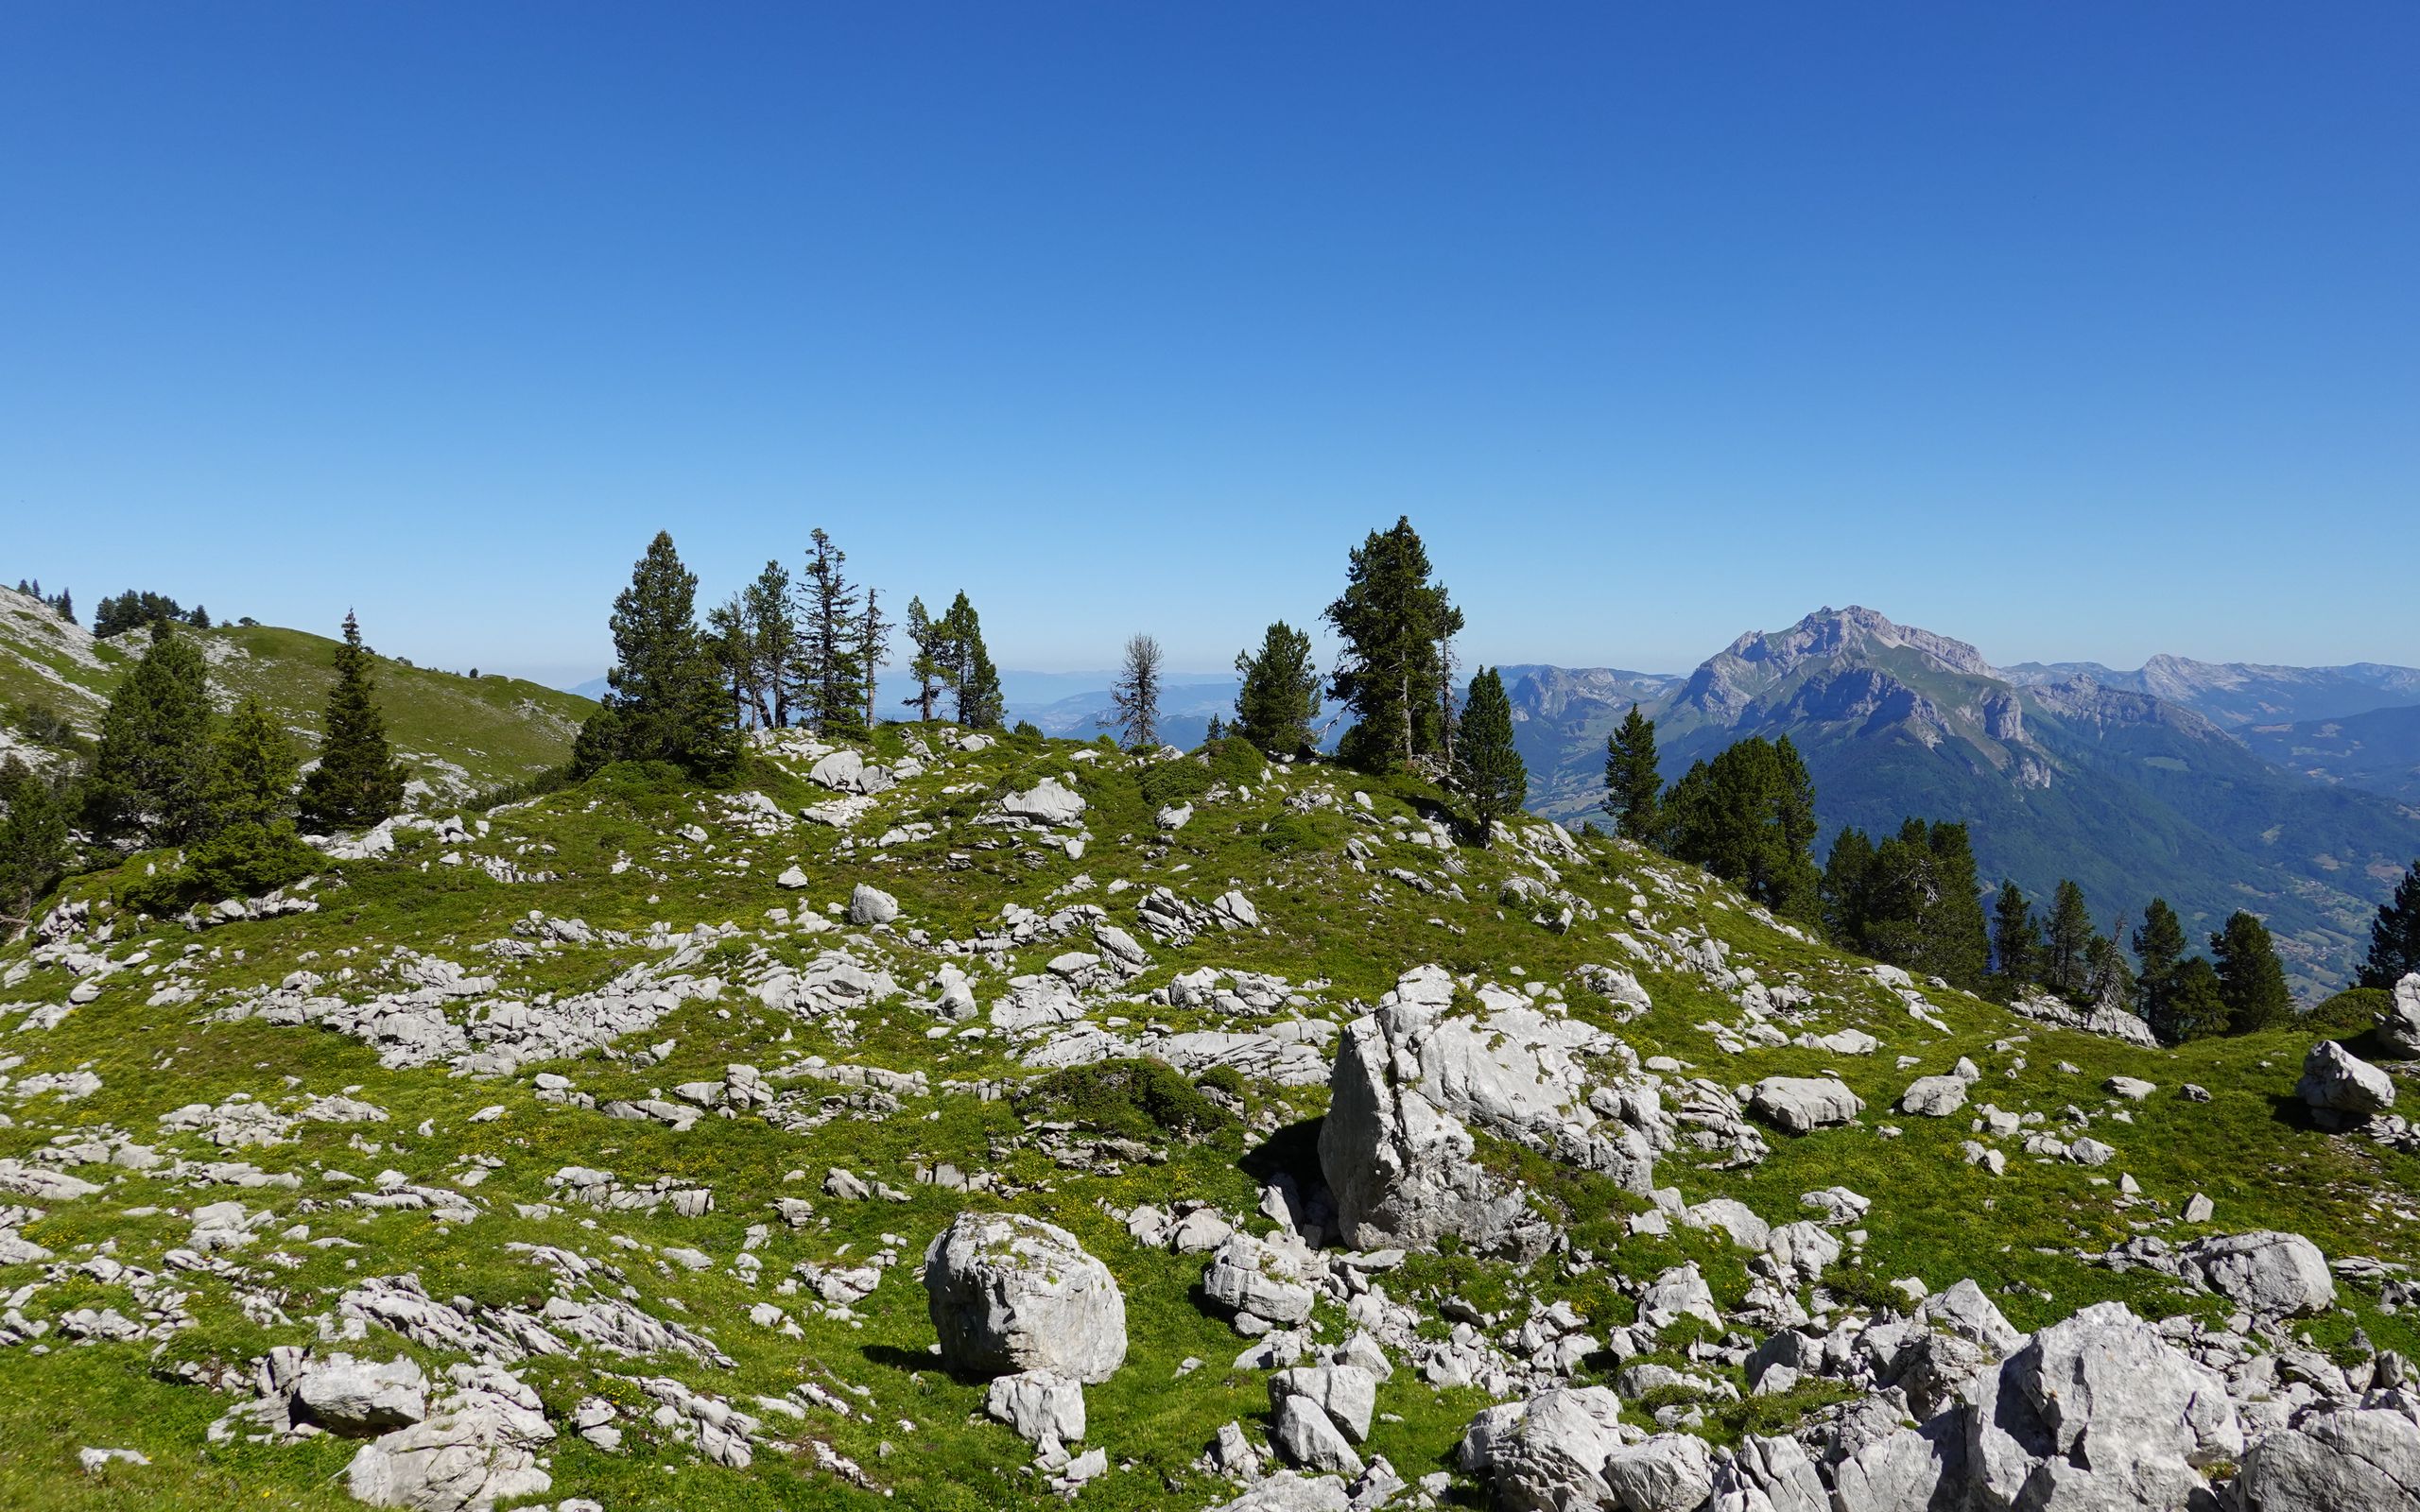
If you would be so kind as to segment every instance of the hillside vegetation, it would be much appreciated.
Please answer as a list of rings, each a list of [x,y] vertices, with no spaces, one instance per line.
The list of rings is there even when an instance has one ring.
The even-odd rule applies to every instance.
[[[490,674],[477,679],[413,666],[381,656],[373,663],[389,733],[415,780],[427,783],[433,802],[450,802],[534,775],[565,761],[580,723],[595,706],[590,700],[517,679]],[[0,710],[51,710],[88,738],[95,731],[111,693],[149,642],[142,628],[100,641],[30,596],[0,588]],[[305,749],[317,742],[333,674],[336,639],[271,626],[224,626],[183,630],[202,646],[221,710],[256,692]],[[22,729],[13,729],[1,738],[21,751],[34,744]]]
[[[418,1503],[708,1509],[844,1505],[1179,1507],[1421,1504],[1532,1504],[1549,1414],[1491,1418],[1514,1450],[1460,1458],[1475,1418],[1560,1391],[1592,1414],[1596,1463],[1674,1467],[1670,1498],[1565,1503],[1685,1508],[1806,1457],[1815,1503],[1903,1452],[1952,1507],[1978,1483],[1922,1455],[2025,1356],[2019,1340],[2104,1300],[2165,1324],[2134,1339],[2143,1383],[2207,1371],[2190,1465],[2170,1423],[2127,1442],[2179,1497],[2298,1438],[2287,1419],[2395,1384],[2379,1351],[2418,1349],[2404,1267],[2420,1260],[2419,1167],[2394,1120],[2325,1133],[2295,1095],[2309,1038],[2290,1031],[2154,1049],[2055,1026],[1838,954],[1701,874],[1615,840],[1523,821],[1472,846],[1420,781],[1265,762],[1237,741],[1186,756],[914,725],[845,747],[764,731],[722,785],[630,763],[523,805],[381,826],[279,897],[179,922],[114,903],[163,854],[74,878],[37,933],[0,954],[0,1501],[25,1509],[346,1507],[455,1445],[454,1478]],[[1035,1445],[988,1413],[992,1373],[943,1357],[922,1268],[927,1247],[967,1211],[1019,1212],[1057,1226],[1115,1281],[1122,1356]],[[1470,1143],[1452,1180],[1488,1196],[1487,1220],[1401,1245],[1339,1192],[1389,1168],[1359,1110],[1323,1131],[1343,1047],[1409,1033],[1392,1096],[1439,1098]],[[2270,1229],[2305,1236],[2333,1263],[2284,1298],[2197,1283],[2178,1246]],[[398,743],[436,748],[427,679],[382,665]],[[212,636],[297,684],[321,641],[266,629]],[[1307,1416],[1301,1393],[1368,1379],[1375,1397]],[[1816,1108],[1774,1076],[1847,1090]],[[1091,1274],[1064,1254],[1036,1287]],[[1281,1479],[1288,1455],[1339,1481]]]

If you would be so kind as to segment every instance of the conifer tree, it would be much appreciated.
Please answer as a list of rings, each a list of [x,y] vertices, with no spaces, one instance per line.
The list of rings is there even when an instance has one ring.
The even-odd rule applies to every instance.
[[[2094,932],[2090,915],[2081,887],[2071,880],[2062,878],[2055,891],[2052,910],[2048,925],[2043,975],[2053,991],[2071,1000],[2084,996],[2087,985],[2086,954]]]
[[[1855,948],[1919,974],[1938,976],[1970,991],[1981,991],[1989,960],[1989,938],[1968,833],[1963,823],[1927,822],[1910,816],[1896,834],[1878,845],[1863,869],[1863,895],[1852,906],[1862,926]]]
[[[865,591],[865,607],[858,623],[857,655],[863,677],[863,720],[865,729],[870,732],[875,724],[878,671],[890,663],[889,637],[893,626],[880,612],[878,591],[870,585]]]
[[[860,712],[863,676],[858,654],[858,590],[845,578],[845,555],[820,526],[810,532],[811,549],[800,585],[802,637],[799,699],[810,727],[824,738],[844,738],[862,733]]]
[[[206,608],[198,604],[189,615],[189,622],[193,627],[206,629],[212,627],[213,621]]]
[[[69,810],[60,784],[37,773],[12,755],[0,762],[0,939],[13,938],[33,921],[36,905],[61,875],[70,852]]]
[[[730,691],[732,717],[735,725],[745,725],[752,708],[752,685],[757,662],[743,594],[734,594],[730,599],[707,611],[705,641]]]
[[[919,721],[932,721],[941,694],[954,683],[955,665],[951,633],[946,616],[940,620],[933,620],[918,596],[911,596],[905,627],[914,650],[908,670],[916,682],[916,691],[901,703],[916,709]]]
[[[287,819],[294,809],[299,763],[291,740],[258,694],[247,694],[242,697],[218,734],[211,801],[216,824],[225,827],[243,825],[267,827]]]
[[[2174,976],[2186,955],[2187,940],[2180,918],[2164,899],[2156,897],[2146,906],[2143,922],[2135,932],[2131,941],[2138,964],[2136,983],[2140,1015],[2156,1026],[2164,1020],[2164,1000],[2173,986]]]
[[[1308,754],[1314,746],[1311,723],[1320,712],[1321,679],[1312,661],[1310,637],[1281,621],[1267,626],[1259,651],[1239,652],[1234,665],[1242,678],[1236,699],[1236,719],[1232,730],[1272,758]]]
[[[152,644],[114,692],[104,716],[86,794],[86,824],[96,839],[136,838],[151,846],[181,844],[200,838],[210,831],[214,718],[205,662],[198,645],[164,620],[154,624]]]
[[[1774,913],[1813,922],[1822,917],[1821,880],[1812,861],[1814,795],[1810,777],[1787,737],[1776,743],[1752,737],[1733,743],[1710,762],[1696,762],[1662,804],[1668,852],[1734,883]]]
[[[2240,1035],[2273,1027],[2287,1021],[2292,1014],[2291,1000],[2270,931],[2256,915],[2238,909],[2210,938],[2221,997],[2226,1006],[2226,1032]]]
[[[997,729],[1003,724],[1005,712],[999,679],[984,643],[978,614],[961,590],[945,615],[950,671],[948,679],[956,694],[956,722],[963,728],[977,730]]]
[[[2356,983],[2360,987],[2391,989],[2407,974],[2420,971],[2420,861],[2415,861],[2399,882],[2390,901],[2380,905],[2371,925],[2370,946]]]
[[[1828,852],[1820,890],[1824,929],[1834,945],[1869,954],[1865,941],[1876,850],[1870,837],[1860,829],[1845,825],[1836,837]]]
[[[611,761],[667,761],[697,777],[726,774],[738,759],[738,743],[714,658],[695,616],[696,577],[683,566],[669,533],[659,532],[634,569],[631,585],[616,596],[611,620],[618,664],[608,673],[609,691],[581,731],[572,758],[575,774],[585,776]]]
[[[2088,996],[2095,1007],[2131,1012],[2135,990],[2134,978],[2122,950],[2114,935],[2102,935],[2096,931],[2087,951]],[[2113,924],[2114,929],[2123,930],[2123,919],[2121,915]]]
[[[1651,843],[1660,832],[1659,809],[1662,791],[1654,722],[1644,717],[1635,701],[1617,730],[1608,737],[1605,768],[1606,796],[1601,807],[1616,819],[1616,833],[1626,839],[1644,844]]]
[[[1351,553],[1347,589],[1323,613],[1343,643],[1327,695],[1352,711],[1357,722],[1344,738],[1340,754],[1365,770],[1405,765],[1439,750],[1443,741],[1446,678],[1441,648],[1464,624],[1443,585],[1430,582],[1431,566],[1421,540],[1404,516],[1389,532],[1374,532]]]
[[[77,624],[77,616],[70,592],[62,588],[56,601],[54,607],[60,617],[69,624]]]
[[[1477,832],[1483,843],[1492,841],[1495,822],[1519,813],[1527,799],[1527,768],[1515,747],[1510,702],[1496,668],[1483,668],[1471,679],[1461,717],[1461,737],[1455,755],[1454,782],[1470,805]]]
[[[743,594],[748,631],[754,659],[751,696],[760,723],[774,729],[786,728],[791,719],[790,699],[794,660],[799,651],[800,632],[791,599],[791,579],[778,559],[770,560]]]
[[[399,811],[406,783],[405,770],[393,758],[376,701],[369,651],[363,647],[356,617],[349,610],[334,661],[336,678],[326,707],[318,764],[303,781],[300,806],[303,823],[320,832],[373,826]]]
[[[2041,931],[2029,901],[2014,882],[2004,879],[1996,901],[1993,930],[1993,949],[1996,974],[2011,996],[2037,980],[2042,948]]]
[[[1099,729],[1120,728],[1127,747],[1138,749],[1156,747],[1162,676],[1163,652],[1154,636],[1137,632],[1125,643],[1120,669],[1112,688],[1113,708],[1109,716],[1098,721]]]
[[[2222,1032],[2227,1024],[2228,1009],[2217,971],[2205,958],[2195,956],[2182,958],[2171,970],[2158,998],[2158,1007],[2150,1024],[2156,1038],[2170,1045]]]

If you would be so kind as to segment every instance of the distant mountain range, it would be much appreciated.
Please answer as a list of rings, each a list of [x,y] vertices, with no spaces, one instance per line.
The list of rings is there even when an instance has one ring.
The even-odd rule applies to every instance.
[[[2374,665],[2315,669],[2221,665],[2160,657],[2133,674],[2092,665],[1994,668],[1973,645],[1857,608],[1819,610],[1782,631],[1747,633],[1685,678],[1606,669],[1505,667],[1535,809],[1570,821],[1593,813],[1600,794],[1604,739],[1634,700],[1656,721],[1668,779],[1739,737],[1790,735],[1815,776],[1826,842],[1841,824],[1889,831],[1906,815],[1967,819],[1986,878],[2010,877],[2032,894],[2075,877],[2103,920],[2162,894],[2203,934],[2241,906],[2269,919],[2304,995],[2342,985],[2373,908],[2420,849],[2420,816],[2394,784],[2409,782],[2420,718],[2420,671]]]

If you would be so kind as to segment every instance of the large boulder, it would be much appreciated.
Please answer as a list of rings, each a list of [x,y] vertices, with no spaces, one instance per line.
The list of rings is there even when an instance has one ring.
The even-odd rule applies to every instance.
[[[2232,1490],[2235,1507],[2247,1512],[2420,1512],[2420,1426],[2397,1411],[2350,1409],[2308,1414],[2292,1428],[2262,1438],[2246,1453]]]
[[[885,924],[898,919],[900,906],[895,897],[872,885],[860,883],[854,887],[849,907],[850,922],[862,926]]]
[[[1917,1427],[1903,1426],[1862,1444],[1832,1468],[1833,1500],[1825,1504],[1860,1512],[1940,1512],[1963,1506],[1967,1467],[1964,1424],[1958,1414],[1947,1412]]]
[[[1844,1084],[1833,1078],[1772,1076],[1755,1083],[1750,1104],[1751,1110],[1785,1132],[1800,1136],[1817,1128],[1852,1123],[1862,1109],[1863,1104]]]
[[[2204,1469],[2239,1457],[2244,1439],[2222,1379],[2165,1341],[2156,1329],[2135,1316],[2121,1302],[2090,1307],[2035,1335],[2022,1349],[1977,1383],[1964,1456],[1977,1512],[2028,1512],[2055,1507],[2108,1512],[2174,1512],[2206,1492]]]
[[[2324,1124],[2340,1125],[2360,1122],[2394,1106],[2396,1093],[2392,1076],[2351,1055],[2337,1042],[2324,1040],[2314,1044],[2307,1055],[2297,1093]]]
[[[1965,1105],[1968,1084],[1964,1079],[1954,1075],[1928,1075],[1915,1080],[1904,1091],[1899,1103],[1901,1110],[1910,1114],[1933,1117],[1947,1117],[1959,1111]]]
[[[1274,1323],[1294,1324],[1307,1320],[1318,1294],[1310,1280],[1308,1253],[1237,1230],[1228,1235],[1217,1247],[1203,1277],[1204,1295],[1220,1305]]]
[[[1086,1410],[1081,1385],[1076,1381],[1049,1371],[1033,1370],[997,1377],[988,1384],[985,1412],[1034,1445],[1080,1441],[1086,1433]]]
[[[363,1361],[339,1353],[307,1364],[294,1387],[292,1415],[342,1436],[372,1436],[423,1420],[426,1416],[427,1379],[418,1364],[406,1356],[386,1362]]]
[[[1046,778],[1030,790],[1008,794],[999,803],[1003,814],[1012,818],[1042,826],[1072,824],[1081,817],[1087,807],[1086,800],[1078,793],[1064,786],[1055,778]]]
[[[1524,1194],[1489,1175],[1475,1159],[1474,1127],[1572,1164],[1607,1174],[1629,1190],[1651,1189],[1654,1148],[1643,1131],[1591,1107],[1591,1097],[1627,1116],[1634,1102],[1595,1087],[1581,1057],[1613,1051],[1611,1037],[1576,1020],[1553,1018],[1510,994],[1491,995],[1479,1014],[1453,1015],[1454,984],[1439,967],[1409,971],[1374,1012],[1352,1022],[1341,1036],[1331,1077],[1331,1103],[1320,1135],[1321,1162],[1336,1199],[1345,1242],[1357,1247],[1426,1247],[1449,1232],[1480,1253],[1532,1257],[1552,1239],[1552,1228],[1531,1210]]]
[[[2309,1239],[2298,1234],[2268,1229],[2231,1235],[2214,1235],[2189,1243],[2177,1254],[2182,1274],[2205,1285],[2256,1316],[2275,1318],[2317,1314],[2334,1306],[2334,1279],[2325,1255]]]
[[[1610,1493],[1610,1503],[1620,1512],[1695,1512],[1713,1492],[1713,1461],[1707,1442],[1689,1434],[1668,1433],[1654,1435],[1638,1444],[1617,1450],[1609,1455],[1600,1472]]]
[[[1487,1408],[1472,1421],[1459,1451],[1463,1470],[1493,1486],[1495,1505],[1502,1512],[1580,1512],[1603,1506],[1610,1491],[1602,1473],[1609,1459],[1624,1446],[1617,1425],[1619,1400],[1614,1392],[1599,1385],[1556,1389],[1530,1400]]]
[[[1088,1383],[1107,1380],[1126,1358],[1127,1339],[1123,1297],[1109,1270],[1063,1228],[1021,1214],[962,1212],[931,1243],[925,1259],[924,1280],[943,1359],[954,1367],[984,1375],[1042,1369]]]
[[[2394,988],[2392,1005],[2377,1023],[2376,1038],[2382,1053],[2404,1058],[2420,1057],[2420,971],[2402,976]]]
[[[456,1366],[448,1372],[455,1388],[432,1416],[363,1445],[347,1466],[348,1486],[354,1499],[371,1505],[433,1512],[484,1512],[498,1501],[543,1496],[551,1486],[550,1475],[536,1463],[539,1453],[554,1435],[536,1391],[498,1366]]]

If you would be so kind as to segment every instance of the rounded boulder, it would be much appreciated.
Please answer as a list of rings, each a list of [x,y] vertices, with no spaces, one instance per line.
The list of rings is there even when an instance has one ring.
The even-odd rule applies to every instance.
[[[955,1368],[988,1376],[1025,1371],[1047,1371],[1087,1383],[1106,1381],[1122,1364],[1128,1348],[1123,1297],[1109,1270],[1063,1228],[1020,1214],[962,1212],[933,1241],[925,1257],[924,1280],[943,1359]]]

